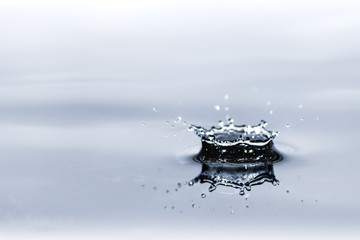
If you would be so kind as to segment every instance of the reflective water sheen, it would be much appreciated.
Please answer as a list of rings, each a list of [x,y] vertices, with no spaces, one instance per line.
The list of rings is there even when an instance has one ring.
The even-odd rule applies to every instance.
[[[360,1],[340,1],[231,1],[173,0],[93,1],[65,0],[41,1],[4,0],[0,4],[0,239],[254,239],[360,239],[359,137],[360,107]],[[192,126],[201,138],[188,130],[191,123],[201,127]],[[211,128],[221,118],[219,127]],[[228,120],[230,115],[234,120],[233,125]]]

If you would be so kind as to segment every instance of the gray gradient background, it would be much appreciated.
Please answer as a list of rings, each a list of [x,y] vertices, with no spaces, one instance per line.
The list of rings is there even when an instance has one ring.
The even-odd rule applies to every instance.
[[[360,3],[355,1],[86,1],[0,1],[0,236],[10,239],[194,239],[204,237],[209,239],[250,237],[275,239],[290,238],[359,238],[360,206],[358,139],[360,92]],[[184,183],[198,175],[202,167],[188,158],[199,150],[200,141],[181,124],[172,122],[180,116],[188,123],[211,126],[227,114],[231,115],[238,124],[256,124],[262,119],[268,120],[270,129],[281,131],[275,143],[286,159],[273,167],[281,185],[276,187],[266,183],[253,189],[246,200],[231,189],[219,187],[214,193],[207,193],[207,184],[198,184],[192,187],[184,186],[175,191],[178,182]],[[213,105],[220,105],[221,111],[216,111]],[[207,198],[199,197],[206,192]]]

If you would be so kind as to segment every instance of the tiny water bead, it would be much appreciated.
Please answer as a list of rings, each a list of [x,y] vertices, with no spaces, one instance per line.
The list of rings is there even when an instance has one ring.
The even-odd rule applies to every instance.
[[[153,112],[158,112],[158,109],[155,107],[152,108]]]
[[[204,193],[202,193],[201,196],[201,198],[206,198],[206,194]]]
[[[221,109],[219,105],[215,105],[214,108],[215,110],[220,111],[220,109]]]

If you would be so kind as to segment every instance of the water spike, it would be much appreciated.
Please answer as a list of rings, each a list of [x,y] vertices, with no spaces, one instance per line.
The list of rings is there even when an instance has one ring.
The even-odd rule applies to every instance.
[[[265,127],[269,124],[264,120],[261,120],[259,126],[264,127]]]
[[[209,192],[212,192],[216,190],[216,185],[210,185],[210,187],[208,189]]]
[[[224,122],[220,120],[218,123],[218,124],[220,127],[224,127]]]

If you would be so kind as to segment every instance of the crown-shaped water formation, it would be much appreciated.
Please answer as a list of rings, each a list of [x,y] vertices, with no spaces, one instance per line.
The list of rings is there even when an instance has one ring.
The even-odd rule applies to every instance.
[[[220,127],[213,127],[208,130],[202,127],[191,125],[188,129],[193,131],[201,138],[202,146],[201,151],[194,157],[195,161],[202,163],[202,173],[189,183],[193,183],[197,182],[204,183],[206,182],[211,184],[209,191],[215,190],[218,185],[228,186],[240,189],[240,194],[244,195],[244,189],[250,191],[252,186],[261,184],[266,181],[277,185],[279,182],[275,177],[273,169],[273,163],[282,159],[282,157],[274,148],[273,140],[278,134],[278,132],[273,132],[265,128],[267,124],[264,120],[259,124],[254,126],[246,125],[235,125],[233,119],[229,119],[227,125],[220,121],[219,123]]]

